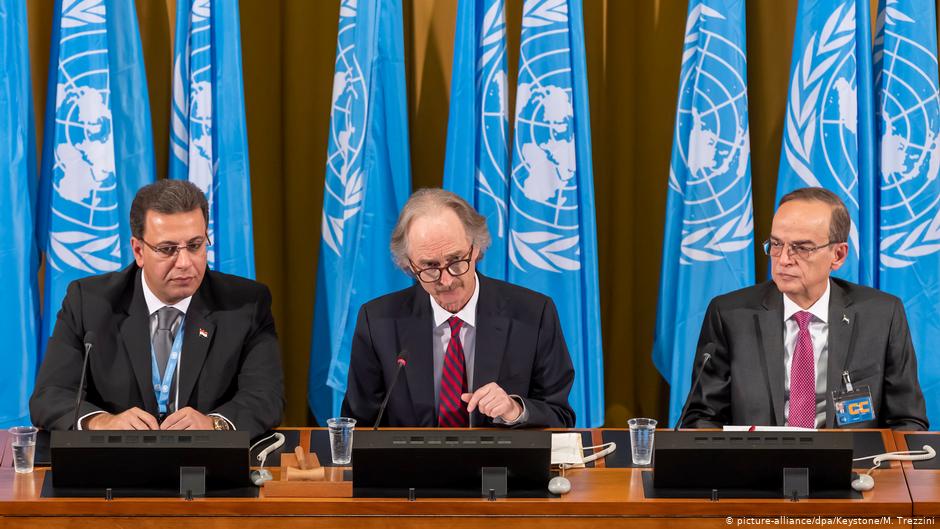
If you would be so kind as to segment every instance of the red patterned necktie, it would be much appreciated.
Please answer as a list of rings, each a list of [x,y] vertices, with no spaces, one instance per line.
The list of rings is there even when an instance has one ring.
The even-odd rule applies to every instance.
[[[440,427],[467,427],[469,423],[469,417],[466,404],[460,398],[462,394],[467,392],[468,387],[466,373],[464,352],[459,333],[464,322],[453,315],[448,321],[451,331],[451,336],[444,357],[440,386],[438,415]]]
[[[811,428],[815,427],[816,419],[816,374],[813,345],[808,326],[812,316],[811,312],[801,311],[792,315],[799,327],[796,344],[791,363],[788,426]]]

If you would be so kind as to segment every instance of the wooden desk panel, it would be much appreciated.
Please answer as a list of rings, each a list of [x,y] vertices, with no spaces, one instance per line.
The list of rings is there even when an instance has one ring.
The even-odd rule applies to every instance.
[[[902,466],[913,503],[913,514],[920,516],[940,516],[940,470],[922,469],[916,469],[911,461],[902,461]],[[909,449],[906,439],[906,434],[924,434],[928,432],[893,432],[898,451],[905,451]],[[940,449],[940,435],[935,432],[930,432],[931,435],[937,435],[937,443],[930,445]]]
[[[560,498],[544,499],[503,499],[491,502],[483,499],[419,499],[413,503],[401,499],[265,498],[263,492],[258,499],[118,499],[110,501],[84,498],[51,499],[40,497],[44,468],[31,474],[17,475],[9,468],[0,469],[0,515],[9,517],[4,521],[33,528],[54,527],[100,527],[102,522],[139,529],[174,526],[207,529],[226,527],[327,527],[341,525],[345,528],[403,526],[441,529],[447,527],[476,527],[496,521],[502,529],[517,527],[547,529],[574,527],[622,527],[665,526],[727,527],[744,526],[741,517],[858,517],[877,518],[892,525],[904,525],[902,517],[911,516],[911,500],[901,465],[894,463],[891,469],[878,470],[878,485],[860,500],[805,500],[797,502],[779,499],[724,499],[714,502],[695,499],[646,499],[643,494],[642,469],[594,468],[568,470],[567,474],[572,483],[572,492]],[[891,431],[882,434],[888,450],[896,449]]]

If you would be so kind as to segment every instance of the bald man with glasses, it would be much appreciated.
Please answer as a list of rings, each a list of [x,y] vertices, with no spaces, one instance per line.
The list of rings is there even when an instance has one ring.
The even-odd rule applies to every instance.
[[[727,425],[763,425],[811,428],[888,428],[925,431],[928,427],[924,400],[917,376],[917,363],[903,305],[897,297],[829,276],[844,264],[849,248],[850,217],[842,201],[833,192],[820,188],[801,188],[784,196],[773,219],[770,237],[763,246],[770,259],[773,280],[714,298],[705,313],[698,345],[700,351],[711,343],[715,348],[697,387],[692,388],[683,427],[712,428]],[[696,358],[694,373],[702,366],[704,354]]]

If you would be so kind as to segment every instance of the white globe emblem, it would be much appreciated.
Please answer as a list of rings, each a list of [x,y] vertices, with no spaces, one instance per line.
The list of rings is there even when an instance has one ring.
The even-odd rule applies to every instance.
[[[893,8],[889,14],[881,13],[878,20],[879,34],[876,43],[876,62],[882,65],[875,80],[880,127],[881,225],[881,264],[886,267],[905,267],[914,264],[917,257],[940,251],[940,235],[938,213],[937,175],[940,170],[940,104],[937,97],[937,58],[926,49],[895,33],[896,25],[915,23],[910,17]],[[890,49],[884,50],[885,34],[893,40]]]
[[[728,253],[743,250],[752,244],[753,220],[749,180],[749,141],[746,80],[743,76],[746,59],[742,50],[730,40],[712,30],[721,28],[721,24],[715,24],[707,29],[703,23],[706,18],[724,20],[724,15],[702,4],[690,13],[687,27],[674,140],[676,152],[671,169],[670,189],[681,195],[687,213],[684,218],[680,263],[689,264],[695,261],[714,261],[722,259]]]
[[[90,5],[93,13],[71,11],[68,25],[64,20],[59,60],[60,78],[56,91],[56,127],[53,146],[55,161],[52,177],[54,191],[62,199],[52,201],[53,216],[50,236],[51,264],[55,269],[74,268],[89,273],[116,270],[121,264],[118,234],[119,221],[117,184],[115,168],[112,121],[110,106],[109,70],[101,65],[101,57],[107,57],[107,49],[88,51],[88,47],[104,44],[100,36],[85,29],[91,23],[75,16],[104,17],[103,6]],[[91,45],[82,45],[81,39],[92,39]]]
[[[566,38],[558,39],[556,32],[547,31],[525,38],[520,51],[520,70],[516,110],[514,147],[515,157],[512,175],[511,209],[525,221],[515,222],[510,241],[510,258],[515,267],[526,270],[525,262],[540,269],[556,272],[579,270],[579,207],[572,93],[572,72],[567,60],[559,62],[557,53],[546,53],[546,48],[555,43],[557,48],[568,43]],[[547,45],[538,41],[552,38]]]
[[[345,0],[341,6],[332,96],[331,122],[321,231],[323,240],[337,256],[343,244],[345,224],[360,212],[363,195],[362,164],[362,150],[365,138],[365,125],[368,114],[368,90],[356,53],[357,26],[356,21],[356,1]]]

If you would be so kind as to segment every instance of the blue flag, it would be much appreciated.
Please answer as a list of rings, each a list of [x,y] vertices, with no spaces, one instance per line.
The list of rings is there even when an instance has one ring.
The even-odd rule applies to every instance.
[[[0,356],[0,429],[30,423],[28,402],[32,393],[37,364],[38,332],[38,297],[37,282],[38,254],[35,242],[34,219],[35,184],[37,180],[35,161],[35,136],[28,46],[26,4],[20,0],[0,0],[0,98],[0,274],[3,278],[3,287],[0,291],[0,336],[4,336]]]
[[[690,2],[685,33],[668,189],[659,295],[653,354],[654,364],[670,385],[670,426],[677,422],[690,388],[692,366],[704,313],[712,297],[754,284],[755,280],[746,60],[745,0],[696,1]]]
[[[68,284],[75,279],[120,269],[131,262],[129,210],[138,188],[154,181],[154,164],[148,92],[135,9],[133,0],[56,0],[53,19],[46,115],[39,195],[39,245],[46,255],[44,302],[41,342],[43,347],[52,330]]]
[[[777,200],[794,189],[810,186],[823,187],[837,194],[847,206],[852,220],[849,242],[849,254],[844,265],[833,276],[873,287],[877,279],[877,233],[876,189],[874,177],[874,108],[872,86],[870,9],[869,0],[804,0],[799,3],[791,66],[791,73],[777,189]]]
[[[597,253],[589,110],[581,0],[525,0],[524,5],[520,48],[509,216],[509,258],[508,280],[550,296],[556,305],[576,374],[569,401],[577,415],[576,427],[598,427],[604,423],[604,384],[598,284]]]
[[[493,242],[477,266],[485,276],[506,280],[508,246],[507,237],[509,181],[509,139],[505,9],[504,0],[460,0],[457,16],[446,155],[443,187],[461,196],[486,218]]]
[[[410,193],[411,185],[401,3],[397,0],[343,0],[341,4],[333,85],[329,143],[325,181],[308,395],[310,405],[319,422],[338,415],[346,387],[352,338],[360,305],[370,299],[410,285],[412,281],[392,264],[389,248],[391,232]]]
[[[927,405],[928,419],[933,426],[940,425],[940,357],[935,350],[940,340],[940,197],[940,106],[938,88],[937,38],[934,2],[927,0],[890,0],[879,5],[875,51],[876,128],[879,148],[880,220],[880,268],[879,287],[901,298],[904,304],[918,361],[919,378]]]
[[[208,233],[211,244],[208,248],[208,264],[211,269],[250,278],[255,277],[250,178],[242,77],[238,0],[179,0],[177,4],[173,80],[172,124],[170,138],[169,178],[193,181],[205,194],[209,205],[209,220]]]

